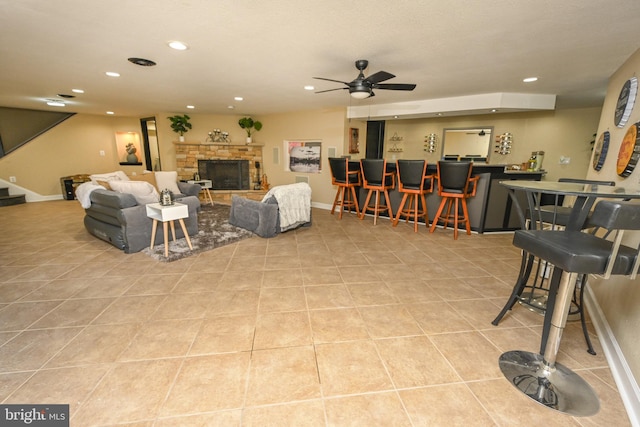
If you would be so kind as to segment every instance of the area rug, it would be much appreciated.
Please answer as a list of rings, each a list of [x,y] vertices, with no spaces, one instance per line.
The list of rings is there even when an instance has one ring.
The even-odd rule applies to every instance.
[[[202,205],[198,217],[198,234],[190,237],[193,248],[193,250],[190,250],[185,238],[181,238],[174,241],[170,240],[169,251],[169,257],[164,257],[164,241],[157,245],[153,249],[145,248],[142,252],[159,261],[166,262],[174,261],[191,256],[242,240],[254,236],[252,232],[229,224],[228,220],[231,206],[219,204],[213,206],[209,205]],[[176,228],[181,227],[176,223]]]

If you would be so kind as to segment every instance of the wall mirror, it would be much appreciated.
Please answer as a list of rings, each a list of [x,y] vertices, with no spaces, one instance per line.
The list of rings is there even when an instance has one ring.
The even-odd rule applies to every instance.
[[[456,157],[463,160],[470,160],[477,159],[477,161],[488,161],[491,150],[494,130],[492,126],[477,126],[479,127],[456,128],[446,128],[443,130],[442,147],[442,158],[452,159]]]
[[[155,117],[146,118],[140,119],[143,139],[146,169],[152,171],[160,171],[161,169],[159,147],[157,136]]]

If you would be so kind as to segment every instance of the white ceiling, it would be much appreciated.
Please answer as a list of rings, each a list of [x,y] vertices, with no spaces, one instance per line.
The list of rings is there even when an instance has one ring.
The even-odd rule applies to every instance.
[[[69,0],[0,0],[0,106],[52,110],[43,100],[81,87],[86,92],[69,101],[64,110],[99,115],[111,110],[118,116],[148,116],[160,112],[180,112],[259,115],[268,113],[407,102],[492,93],[524,93],[557,95],[557,108],[601,107],[609,77],[640,45],[640,2],[636,0],[506,0],[480,1],[458,0],[315,0],[117,0],[103,1]],[[346,90],[317,94],[302,89],[311,83],[320,91],[342,85],[311,78],[316,76],[351,82],[358,75],[353,62],[358,59],[370,60],[365,76],[383,69],[398,76],[385,83],[417,83],[414,92],[377,90],[374,98],[353,101]],[[141,57],[158,62],[156,67],[139,67],[128,62],[127,57]],[[180,39],[191,47],[181,52],[167,48],[167,42]],[[537,83],[524,84],[522,78],[538,75]],[[105,71],[118,71],[122,77],[108,78]],[[245,101],[234,101],[234,96],[243,96]],[[187,110],[189,103],[197,108]]]

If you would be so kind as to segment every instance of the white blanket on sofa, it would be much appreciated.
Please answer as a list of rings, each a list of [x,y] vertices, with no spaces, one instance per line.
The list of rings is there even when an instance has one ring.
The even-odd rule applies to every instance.
[[[302,224],[309,222],[311,218],[311,187],[306,183],[298,183],[294,184],[277,186],[268,191],[262,200],[263,202],[273,195],[278,203],[280,224],[281,231],[285,231],[296,227]]]
[[[76,188],[75,193],[76,197],[84,209],[88,209],[91,205],[90,196],[91,192],[97,189],[105,189],[105,187],[93,183],[89,181],[81,184]]]

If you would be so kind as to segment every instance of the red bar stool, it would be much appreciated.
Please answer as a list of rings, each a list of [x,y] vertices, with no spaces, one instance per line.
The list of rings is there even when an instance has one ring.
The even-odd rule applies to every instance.
[[[454,239],[458,238],[458,226],[461,222],[465,224],[467,236],[471,234],[467,205],[467,199],[471,197],[475,196],[479,177],[471,177],[472,168],[473,162],[443,161],[439,161],[437,165],[438,194],[442,199],[440,205],[430,229],[433,233],[438,223],[442,222],[445,230],[450,221],[453,221],[454,227]],[[451,207],[454,207],[454,215],[451,214]],[[462,216],[459,212],[459,207],[462,207]],[[442,213],[446,206],[446,213]]]
[[[365,214],[369,211],[373,212],[374,218],[374,226],[380,212],[388,211],[390,221],[393,217],[388,190],[394,188],[395,184],[395,173],[386,171],[386,160],[382,159],[361,159],[361,167],[363,182],[363,188],[367,189],[368,191],[360,216],[360,220],[364,219]],[[375,192],[375,197],[374,206],[369,206],[371,197]],[[381,192],[384,194],[384,202],[381,204],[380,198]]]
[[[405,216],[407,223],[411,217],[414,222],[414,232],[418,232],[418,218],[423,217],[427,228],[429,224],[425,194],[433,192],[433,181],[434,175],[427,175],[427,162],[424,160],[396,160],[396,167],[398,182],[398,190],[403,196],[394,220],[392,225],[396,227],[402,215]],[[422,202],[422,209],[419,207]],[[404,204],[408,201],[407,205]]]
[[[361,186],[361,173],[360,168],[349,170],[349,160],[346,158],[329,158],[329,162],[332,176],[332,185],[338,186],[331,212],[332,216],[337,205],[340,209],[339,217],[341,220],[344,209],[348,209],[349,213],[354,207],[358,216],[360,215],[356,192],[355,188]]]

